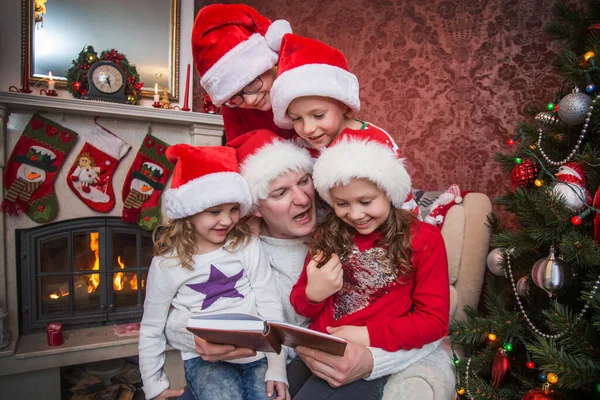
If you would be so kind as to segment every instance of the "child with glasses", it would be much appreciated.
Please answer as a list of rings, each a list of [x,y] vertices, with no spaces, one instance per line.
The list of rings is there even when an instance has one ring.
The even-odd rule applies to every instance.
[[[322,150],[343,137],[357,131],[383,142],[388,143],[399,156],[399,147],[387,132],[373,124],[352,118],[352,113],[360,110],[359,87],[357,78],[349,71],[347,61],[340,51],[314,39],[306,38],[289,33],[285,35],[282,40],[277,77],[271,90],[272,103],[275,123],[282,129],[293,128],[296,133],[295,143],[307,148],[314,158],[318,158]],[[410,190],[402,208],[413,211],[420,219],[420,211]]]
[[[280,20],[272,22],[249,6],[238,4],[214,4],[202,8],[196,18],[192,33],[192,49],[195,65],[201,77],[201,85],[207,92],[215,105],[222,107],[225,135],[227,142],[249,131],[260,129],[268,129],[285,138],[291,138],[295,132],[291,129],[279,128],[274,124],[270,96],[270,91],[276,75],[276,67],[280,40],[284,33],[292,32],[287,21]]]

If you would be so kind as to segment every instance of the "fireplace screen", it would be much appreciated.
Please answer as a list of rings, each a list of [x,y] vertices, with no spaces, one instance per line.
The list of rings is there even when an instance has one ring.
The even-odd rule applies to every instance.
[[[141,319],[147,274],[152,258],[152,245],[151,234],[133,225],[126,224],[117,218],[89,218],[67,221],[31,229],[18,231],[21,279],[19,290],[23,333],[45,327],[47,322],[57,321],[66,326],[135,321]]]

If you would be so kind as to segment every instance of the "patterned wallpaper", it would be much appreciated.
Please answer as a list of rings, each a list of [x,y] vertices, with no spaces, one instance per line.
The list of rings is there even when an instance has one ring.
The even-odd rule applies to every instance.
[[[403,1],[381,0],[293,0],[221,1],[221,3],[247,3],[271,19],[285,19],[291,22],[295,33],[316,38],[340,49],[347,58],[352,72],[359,78],[362,108],[357,116],[382,127],[392,134],[403,152],[416,189],[441,190],[456,182],[465,190],[484,192],[492,198],[510,190],[510,177],[491,159],[495,151],[507,151],[506,140],[512,135],[518,122],[525,118],[523,111],[529,102],[542,106],[554,98],[559,82],[552,70],[550,63],[559,46],[545,35],[542,28],[551,16],[550,0],[471,0],[461,1],[419,0]],[[199,84],[195,89],[194,109],[200,111],[203,97]],[[196,0],[196,8],[215,2],[209,0]]]

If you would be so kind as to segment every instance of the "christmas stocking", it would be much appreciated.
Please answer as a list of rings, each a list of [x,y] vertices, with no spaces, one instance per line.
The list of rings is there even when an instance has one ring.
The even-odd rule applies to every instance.
[[[119,162],[127,153],[131,146],[111,132],[100,126],[96,125],[76,159],[68,174],[67,179],[68,184],[74,193],[92,210],[103,213],[109,212],[115,206],[115,199],[112,182],[113,175]]]
[[[122,192],[123,198],[123,204],[122,221],[129,223],[136,223],[143,229],[151,231],[161,220],[161,193],[173,169],[173,164],[166,159],[165,152],[169,145],[148,133],[145,137],[125,180]]]
[[[34,114],[16,144],[10,156],[4,172],[4,180],[3,184],[7,192],[1,205],[2,212],[12,215],[17,215],[19,211],[25,212],[32,220],[38,223],[46,223],[55,218],[58,212],[58,202],[54,189],[54,182],[58,171],[62,165],[65,158],[70,152],[74,145],[78,134],[37,114]]]

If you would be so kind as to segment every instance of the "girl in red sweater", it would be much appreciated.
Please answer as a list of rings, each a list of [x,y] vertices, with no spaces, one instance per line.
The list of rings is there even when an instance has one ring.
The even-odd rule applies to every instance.
[[[449,284],[447,259],[443,239],[438,228],[418,221],[412,213],[400,208],[411,188],[411,179],[390,145],[356,131],[335,142],[333,146],[324,149],[314,166],[313,181],[319,195],[335,209],[316,229],[303,271],[290,296],[291,302],[297,312],[313,320],[310,328],[335,335],[367,346],[378,347],[387,351],[410,350],[439,339],[447,333],[449,318]],[[293,370],[307,368],[298,357],[288,369],[289,376],[308,376],[306,382],[290,381],[290,392],[295,399],[320,398],[320,393],[326,393],[327,399],[380,398],[385,382],[363,380],[338,388],[332,388],[324,381],[313,375]],[[319,268],[322,261],[339,256],[340,263]]]

